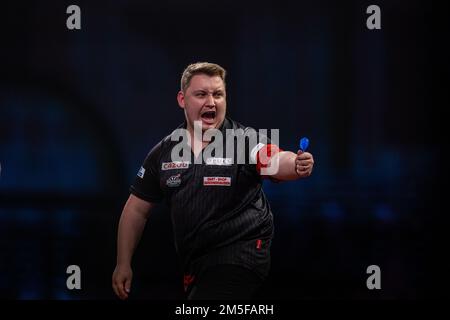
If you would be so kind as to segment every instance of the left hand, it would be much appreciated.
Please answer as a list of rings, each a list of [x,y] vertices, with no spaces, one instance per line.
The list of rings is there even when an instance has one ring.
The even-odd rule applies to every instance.
[[[295,170],[299,178],[309,177],[311,175],[313,168],[314,164],[314,160],[312,154],[308,152],[303,152],[299,150],[296,157],[295,162]]]

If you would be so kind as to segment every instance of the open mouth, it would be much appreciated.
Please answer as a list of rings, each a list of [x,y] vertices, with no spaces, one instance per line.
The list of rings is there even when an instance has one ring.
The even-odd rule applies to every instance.
[[[216,116],[216,112],[214,111],[208,111],[201,114],[201,116],[202,120],[207,123],[212,123],[214,120]]]

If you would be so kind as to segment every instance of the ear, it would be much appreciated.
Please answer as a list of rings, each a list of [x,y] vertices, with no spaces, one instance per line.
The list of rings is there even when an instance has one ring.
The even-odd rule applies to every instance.
[[[183,109],[185,108],[184,93],[181,91],[179,91],[177,95],[177,99],[179,106]]]

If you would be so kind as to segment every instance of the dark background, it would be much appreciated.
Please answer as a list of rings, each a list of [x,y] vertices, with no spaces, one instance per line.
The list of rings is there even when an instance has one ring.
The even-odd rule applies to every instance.
[[[150,148],[184,120],[175,100],[181,73],[190,62],[205,61],[218,63],[227,69],[228,114],[237,121],[255,128],[279,128],[281,148],[295,151],[300,136],[309,136],[315,161],[314,174],[309,179],[278,184],[266,183],[264,189],[271,203],[275,221],[271,274],[258,297],[274,299],[347,299],[420,298],[433,296],[435,271],[431,254],[431,221],[438,208],[434,200],[438,193],[436,181],[441,150],[435,135],[436,113],[432,102],[431,1],[253,1],[120,1],[35,1],[2,3],[0,64],[0,297],[8,299],[116,299],[111,288],[111,275],[114,268],[117,223],[131,183]],[[152,214],[134,258],[134,278],[131,299],[183,299],[181,270],[176,257],[168,211],[161,206]],[[66,287],[66,268],[73,263],[82,269],[82,290],[69,291]],[[81,30],[70,31],[66,27],[66,7],[73,3],[81,6]],[[366,29],[366,8],[372,4],[380,5],[382,30]],[[374,264],[381,268],[381,290],[366,289],[367,267]]]

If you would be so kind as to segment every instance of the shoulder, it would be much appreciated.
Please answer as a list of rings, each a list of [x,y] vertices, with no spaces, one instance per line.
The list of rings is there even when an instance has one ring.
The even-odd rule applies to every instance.
[[[255,129],[251,127],[249,127],[243,124],[228,117],[226,117],[225,120],[227,122],[226,125],[227,129],[241,129],[245,131],[246,132],[255,131]]]
[[[180,132],[179,130],[184,130],[181,124],[179,127],[175,129],[169,134],[164,137],[156,144],[151,148],[147,155],[147,158],[155,160],[159,158],[160,158],[161,154],[165,153],[167,150],[171,150],[174,144],[178,143]],[[174,138],[177,134],[178,131],[178,138],[174,139]]]
[[[154,148],[158,147],[161,151],[168,149],[172,149],[173,145],[178,143],[181,137],[187,135],[188,133],[184,126],[184,123],[183,123],[172,131],[172,132],[163,138]]]

